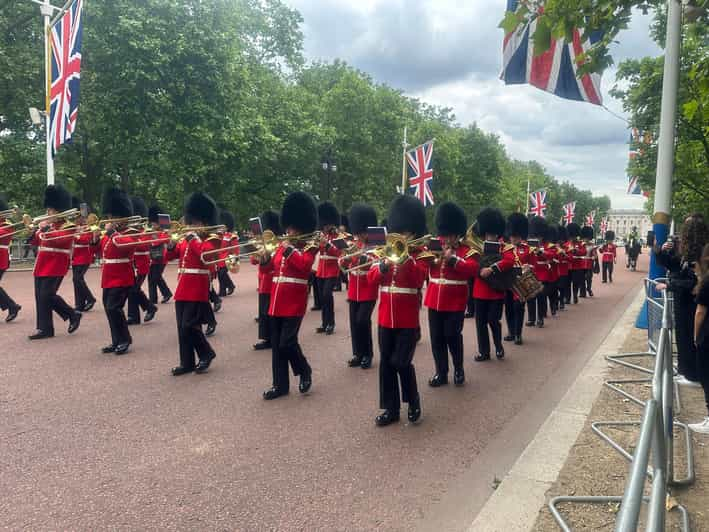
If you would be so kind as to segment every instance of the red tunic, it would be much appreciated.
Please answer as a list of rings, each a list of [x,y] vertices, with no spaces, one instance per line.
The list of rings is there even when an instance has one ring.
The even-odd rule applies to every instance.
[[[142,230],[139,231],[135,230],[127,234],[134,234],[136,242],[143,242],[143,243],[135,246],[134,251],[133,260],[137,275],[148,276],[150,265],[150,249],[151,245],[147,242],[152,238],[141,235]]]
[[[119,232],[111,234],[107,234],[103,236],[100,243],[101,266],[101,288],[111,288],[130,287],[135,283],[134,276],[133,259],[134,249],[138,243],[135,236],[125,235]],[[123,244],[117,247],[116,243]]]
[[[597,252],[595,247],[591,242],[586,242],[585,245],[586,253],[583,259],[583,269],[588,270],[592,269],[593,265],[593,257]]]
[[[62,231],[63,222],[58,222],[50,225],[49,231],[60,231],[50,236],[51,240],[47,240],[44,234],[41,230],[34,233],[32,240],[32,245],[37,246],[37,255],[34,270],[34,277],[63,277],[68,272],[71,260],[72,250],[74,243],[76,228],[75,226]]]
[[[571,241],[569,247],[569,253],[571,256],[571,266],[570,268],[572,271],[577,270],[581,270],[585,269],[584,262],[584,258],[586,254],[586,248],[585,244],[581,241]]]
[[[469,294],[468,280],[475,275],[475,265],[473,261],[464,257],[470,249],[466,246],[459,246],[454,250],[456,259],[454,265],[450,266],[441,259],[430,265],[429,272],[429,281],[424,302],[425,306],[436,311],[459,312],[465,311]]]
[[[319,278],[329,278],[338,277],[340,272],[338,262],[340,255],[343,252],[331,243],[332,239],[331,236],[329,241],[320,245],[320,252],[318,265],[316,275]]]
[[[210,234],[202,244],[203,252],[211,251],[219,249],[222,247],[221,236],[214,234]],[[216,272],[219,263],[212,264],[206,265],[210,272],[213,279]],[[210,253],[206,258],[207,262],[211,262],[218,258],[219,258],[220,254],[214,253]]]
[[[376,301],[378,294],[378,287],[369,283],[367,277],[370,267],[364,267],[348,273],[348,292],[347,297],[348,301],[358,302],[369,301]],[[360,264],[360,258],[364,256],[367,261],[372,260],[373,256],[365,253],[364,255],[345,259],[340,258],[338,262],[342,268],[346,270],[354,267]],[[365,243],[361,241],[357,240],[355,244],[359,250],[365,249]]]
[[[13,227],[5,221],[0,227],[0,272],[9,269],[10,263],[10,255],[9,250],[12,239],[11,233],[13,232]]]
[[[95,242],[93,233],[89,232],[85,232],[76,236],[73,251],[72,262],[72,266],[80,266],[91,265],[94,261],[95,256],[99,248],[98,242]]]
[[[614,262],[616,258],[617,248],[615,244],[611,243],[605,243],[600,249],[602,256],[602,263],[610,263]]]
[[[237,248],[229,251],[224,251],[219,254],[221,261],[217,264],[218,268],[225,268],[226,264],[225,260],[231,255],[239,255],[239,250],[238,245],[239,243],[238,238],[238,234],[234,233],[226,232],[222,234],[221,243],[221,247],[224,248],[233,246],[237,245]]]
[[[473,291],[473,299],[496,300],[504,299],[505,295],[505,291],[499,291],[492,288],[485,279],[480,276],[479,256],[476,256],[471,259],[475,266],[475,281]],[[504,244],[500,244],[500,250],[502,254],[502,258],[497,262],[492,265],[492,268],[501,271],[507,271],[513,268],[515,263],[515,257],[512,249],[503,252],[504,248]]]
[[[315,247],[302,251],[280,243],[271,260],[273,267],[273,275],[269,315],[276,317],[301,317],[305,315],[308,296],[308,281],[317,250]],[[289,255],[285,250],[292,250]]]
[[[557,257],[559,268],[559,273],[560,277],[568,276],[570,267],[570,262],[571,260],[568,255],[567,247],[567,243],[559,244],[559,253]]]
[[[258,266],[258,294],[270,294],[272,290],[273,269],[273,261],[271,260],[264,264],[261,263],[261,257],[257,255],[251,255],[250,259],[251,263]]]
[[[402,265],[391,265],[386,273],[381,273],[379,264],[375,264],[369,271],[367,275],[368,283],[380,289],[380,299],[378,313],[378,324],[382,327],[394,329],[419,328],[419,292],[422,287],[427,275],[427,265],[423,262],[419,262],[410,256]]]
[[[150,265],[161,265],[167,263],[167,249],[165,243],[169,238],[167,232],[162,231],[157,234],[150,236],[149,240],[153,241],[158,240],[164,243],[160,244],[151,244],[151,256]]]
[[[544,243],[537,251],[531,255],[530,263],[532,264],[535,275],[540,282],[552,282],[555,280],[553,275],[552,264],[557,252],[552,248],[549,247],[549,243]]]
[[[201,255],[211,247],[206,245],[196,234],[190,233],[171,250],[167,254],[168,260],[179,258],[178,279],[174,297],[175,301],[208,302],[210,285],[210,268],[201,260]]]
[[[531,255],[530,248],[527,243],[521,242],[511,250],[514,260],[514,267],[521,269],[525,265],[529,265],[532,259]],[[512,290],[512,296],[515,301],[519,301],[519,296]]]

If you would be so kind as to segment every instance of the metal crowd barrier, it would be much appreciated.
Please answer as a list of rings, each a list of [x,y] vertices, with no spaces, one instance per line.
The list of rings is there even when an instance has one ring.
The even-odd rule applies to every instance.
[[[644,353],[628,353],[606,356],[607,361],[650,375],[649,379],[606,381],[607,386],[633,402],[645,407],[641,422],[593,422],[591,430],[632,463],[624,495],[620,497],[616,496],[562,496],[554,498],[547,504],[557,523],[564,532],[572,532],[556,505],[564,503],[585,504],[597,504],[620,503],[620,509],[616,518],[615,527],[616,532],[630,532],[638,529],[642,504],[648,504],[645,530],[652,532],[664,532],[667,508],[668,486],[691,485],[695,479],[691,436],[687,426],[674,420],[675,410],[675,396],[680,397],[674,379],[672,331],[672,300],[666,290],[656,291],[657,284],[666,280],[646,280],[645,285],[649,319],[648,338],[649,351]],[[630,453],[603,431],[602,427],[625,427],[640,426],[640,432],[634,454]],[[686,477],[678,479],[675,475],[674,456],[674,427],[684,430],[686,450]],[[623,384],[652,383],[652,397],[647,401],[643,401],[622,389]],[[681,530],[690,531],[689,514],[683,506],[677,505],[674,509],[679,513]],[[626,359],[645,356],[654,357],[654,370],[632,363]],[[644,496],[645,484],[648,477],[651,481],[650,497]]]

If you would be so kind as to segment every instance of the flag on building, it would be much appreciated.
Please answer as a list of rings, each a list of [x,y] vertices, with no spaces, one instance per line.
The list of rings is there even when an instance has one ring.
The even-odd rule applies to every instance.
[[[542,189],[531,193],[530,196],[530,209],[529,214],[534,216],[538,216],[544,218],[548,207],[546,203],[546,199],[547,191]]]
[[[432,156],[433,152],[433,141],[429,141],[405,153],[407,168],[407,174],[410,188],[413,193],[425,206],[434,205],[434,199],[431,188],[431,182],[433,179]]]
[[[563,206],[563,220],[565,226],[573,222],[575,215],[576,202],[570,202]]]
[[[70,140],[76,128],[79,100],[79,90],[82,35],[82,22],[81,15],[83,0],[75,0],[66,10],[51,28],[49,39],[51,70],[50,82],[47,92],[48,111],[50,118],[50,136],[52,144],[52,155],[56,153],[60,146]]]
[[[568,41],[564,38],[552,39],[550,47],[546,52],[535,56],[533,35],[536,30],[539,16],[543,13],[543,2],[539,2],[541,6],[513,30],[505,35],[503,47],[503,70],[500,77],[507,84],[528,84],[566,99],[589,102],[598,105],[602,105],[601,84],[601,74],[586,74],[577,78],[578,65],[576,57],[586,51],[601,39],[601,32],[591,32],[585,41],[582,41],[583,28],[574,28],[572,41]],[[507,12],[516,12],[524,2],[523,0],[507,0]]]

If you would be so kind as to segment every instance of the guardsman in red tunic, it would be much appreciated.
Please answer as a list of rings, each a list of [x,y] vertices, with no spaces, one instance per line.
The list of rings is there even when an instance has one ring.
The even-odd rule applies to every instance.
[[[545,251],[551,252],[550,267],[550,283],[547,295],[551,317],[556,316],[559,308],[558,285],[560,276],[559,271],[559,258],[560,250],[556,244],[558,237],[558,225],[554,224],[549,224],[545,234]]]
[[[351,367],[371,368],[373,357],[372,323],[371,319],[373,310],[376,304],[378,288],[370,284],[367,279],[369,267],[362,267],[348,273],[348,288],[349,318],[351,335],[352,357],[347,363]],[[357,266],[362,266],[371,261],[372,256],[366,253],[368,229],[377,225],[377,217],[376,212],[371,206],[363,204],[354,204],[351,208],[348,220],[351,230],[355,237],[355,246],[362,254],[346,259],[340,258],[339,263],[343,270],[348,270]]]
[[[210,272],[209,300],[213,305],[213,309],[210,306],[209,317],[205,334],[208,338],[216,332],[217,322],[215,314],[221,310],[222,305],[222,301],[213,287],[213,281],[217,275],[217,268],[218,264],[208,264],[207,266]],[[215,233],[204,234],[202,244],[204,252],[210,252],[222,248],[222,235]],[[210,253],[207,261],[210,262],[216,258],[216,254]]]
[[[141,320],[140,310],[145,311],[144,321],[147,323],[153,320],[159,308],[150,301],[142,288],[143,284],[148,276],[150,269],[150,251],[152,238],[149,236],[141,236],[144,231],[141,223],[141,227],[135,227],[130,231],[134,236],[136,240],[143,243],[134,247],[133,261],[136,273],[134,284],[129,294],[128,301],[128,316],[127,321],[128,325],[135,325],[140,324]],[[134,196],[130,198],[133,206],[133,214],[147,219],[149,214],[147,206],[141,198]]]
[[[419,318],[419,294],[427,275],[427,265],[416,260],[414,256],[408,255],[402,262],[393,262],[386,257],[371,268],[368,274],[369,283],[379,288],[380,298],[378,313],[378,337],[381,361],[379,366],[380,406],[384,411],[375,418],[376,426],[385,426],[400,421],[400,401],[408,403],[408,420],[414,424],[420,420],[422,411],[413,362],[420,327]],[[400,234],[407,238],[420,237],[427,233],[425,210],[422,203],[412,195],[396,196],[391,205],[387,219],[389,232]]]
[[[565,310],[565,305],[570,303],[571,297],[570,286],[570,259],[568,253],[568,232],[565,226],[558,226],[557,240],[558,254],[557,258],[559,267],[558,296],[560,310]]]
[[[74,333],[78,328],[82,317],[80,312],[74,310],[57,292],[69,269],[76,230],[76,226],[66,223],[63,219],[49,223],[42,222],[32,236],[32,245],[37,246],[37,255],[34,269],[35,285],[35,295],[37,311],[37,332],[29,337],[30,341],[54,336],[52,313],[56,312],[64,321],[69,321],[68,334]],[[49,216],[71,209],[71,194],[60,185],[48,185],[45,192],[44,205]]]
[[[528,237],[529,225],[527,216],[520,213],[512,213],[507,220],[507,227],[511,245],[514,246],[511,252],[514,258],[514,268],[520,271],[524,268],[529,268],[530,256],[530,249],[526,241]],[[524,322],[525,305],[513,291],[508,290],[506,294],[505,305],[506,318],[509,334],[503,339],[506,341],[514,341],[516,345],[523,345],[522,334]]]
[[[614,265],[617,259],[617,248],[614,242],[615,240],[615,232],[608,230],[605,235],[605,244],[600,249],[602,261],[602,283],[613,283],[613,275]]]
[[[429,382],[430,387],[438,387],[448,384],[449,362],[449,351],[453,362],[455,386],[463,386],[465,379],[464,368],[463,323],[468,297],[468,279],[474,275],[475,266],[472,260],[466,258],[469,248],[459,242],[467,230],[467,218],[463,210],[457,205],[451,202],[445,202],[438,207],[435,220],[442,253],[441,257],[432,262],[429,269],[429,278],[424,303],[428,310],[430,337],[436,372]]]
[[[299,389],[300,393],[307,393],[312,385],[312,370],[302,351],[297,336],[307,307],[308,293],[308,280],[318,247],[313,245],[305,245],[298,241],[298,235],[312,233],[317,226],[317,207],[312,197],[305,192],[294,192],[287,197],[282,207],[281,221],[286,233],[291,239],[280,243],[271,259],[273,264],[273,276],[271,298],[269,311],[271,330],[273,385],[263,393],[264,400],[272,400],[289,393],[289,381],[288,368],[289,362],[295,375],[300,377]]]
[[[479,256],[473,257],[476,278],[474,284],[475,314],[478,343],[478,354],[474,359],[479,362],[490,360],[490,347],[488,327],[491,331],[498,359],[503,359],[505,355],[502,339],[502,327],[501,322],[505,292],[497,290],[488,284],[487,279],[496,273],[511,270],[514,266],[514,256],[511,250],[505,251],[505,243],[499,243],[499,259],[490,265],[482,268],[479,261],[483,258]],[[477,220],[480,234],[485,236],[487,242],[496,242],[505,231],[505,219],[498,209],[488,207],[481,211]]]
[[[232,295],[236,288],[226,265],[226,260],[229,255],[239,255],[239,250],[238,249],[219,254],[222,261],[217,264],[217,276],[219,283],[219,287],[218,296],[223,297]],[[239,238],[238,233],[234,232],[235,224],[234,216],[230,212],[222,210],[220,216],[220,223],[224,225],[226,230],[222,234],[221,248],[231,247],[239,244]]]
[[[202,373],[207,372],[212,361],[217,356],[202,330],[202,325],[208,324],[212,310],[209,301],[210,280],[211,272],[201,255],[215,248],[205,248],[203,239],[208,236],[206,232],[200,231],[200,227],[217,225],[218,209],[214,201],[207,195],[199,192],[191,195],[186,201],[184,210],[185,223],[196,230],[185,235],[182,241],[170,244],[168,258],[178,258],[179,262],[177,287],[174,295],[180,354],[180,365],[172,369],[172,374],[177,377],[191,372]],[[199,361],[195,366],[195,353]]]
[[[548,247],[546,236],[548,229],[547,221],[543,217],[536,216],[530,221],[529,228],[530,238],[539,242],[532,250],[530,258],[530,263],[537,278],[544,286],[544,290],[533,299],[531,299],[527,302],[528,310],[528,320],[526,325],[530,327],[536,326],[540,328],[544,327],[546,317],[548,310],[547,300],[551,292],[553,279],[552,268],[552,262],[556,255],[556,252]]]
[[[338,282],[340,271],[338,262],[342,251],[333,244],[333,240],[337,237],[339,227],[341,220],[340,214],[335,205],[330,202],[323,202],[318,207],[318,216],[320,228],[323,233],[320,243],[317,271],[316,275],[320,292],[320,299],[322,318],[322,325],[316,329],[316,333],[323,333],[330,335],[334,333],[335,325],[334,299],[333,292]]]
[[[584,226],[581,230],[581,238],[583,239],[586,250],[586,253],[583,259],[584,276],[586,292],[590,298],[594,296],[592,288],[594,259],[597,258],[597,248],[593,242],[593,240],[595,235],[594,228],[590,226]]]
[[[74,292],[75,310],[82,312],[87,312],[91,310],[96,303],[96,299],[85,281],[85,275],[91,265],[93,264],[95,256],[98,251],[98,238],[90,231],[86,227],[86,219],[82,216],[77,219],[77,224],[81,230],[76,234],[72,258],[72,277]],[[81,209],[81,203],[79,199],[75,197],[72,199],[73,207],[77,209]]]
[[[10,263],[10,246],[12,239],[12,234],[15,230],[11,222],[9,222],[2,216],[0,216],[0,282],[4,274],[9,269]],[[8,314],[5,320],[8,323],[13,321],[17,316],[21,308],[7,293],[0,285],[0,310],[7,310]],[[0,211],[9,211],[8,205],[2,196],[0,196]]]
[[[270,306],[274,266],[270,252],[265,250],[262,254],[251,255],[251,263],[258,266],[258,338],[261,340],[252,346],[256,350],[261,350],[272,349],[271,339],[270,320],[268,313]],[[279,215],[274,211],[266,211],[260,216],[262,231],[271,230],[275,235],[279,235],[283,232],[280,226]]]
[[[587,253],[585,244],[579,239],[581,234],[581,227],[575,223],[569,223],[567,229],[570,240],[569,246],[567,252],[572,260],[570,265],[573,299],[573,303],[577,305],[579,297],[586,298],[585,266],[584,259]]]
[[[150,247],[150,267],[148,275],[148,297],[150,302],[155,306],[158,301],[158,289],[162,296],[161,304],[165,304],[171,299],[173,295],[163,276],[164,271],[167,264],[167,252],[165,244],[158,244],[152,243]],[[161,229],[159,222],[159,216],[162,212],[158,205],[152,205],[148,211],[148,218],[153,230],[161,233],[152,236],[150,240],[163,241],[168,238],[168,233]]]

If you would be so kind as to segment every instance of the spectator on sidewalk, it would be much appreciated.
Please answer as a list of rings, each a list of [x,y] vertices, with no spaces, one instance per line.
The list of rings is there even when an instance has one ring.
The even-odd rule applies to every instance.
[[[709,434],[709,318],[708,314],[709,304],[709,244],[706,244],[698,264],[697,273],[699,280],[696,291],[696,310],[694,328],[694,339],[697,355],[697,374],[704,391],[708,415],[702,422],[688,425],[691,430],[698,433]]]

